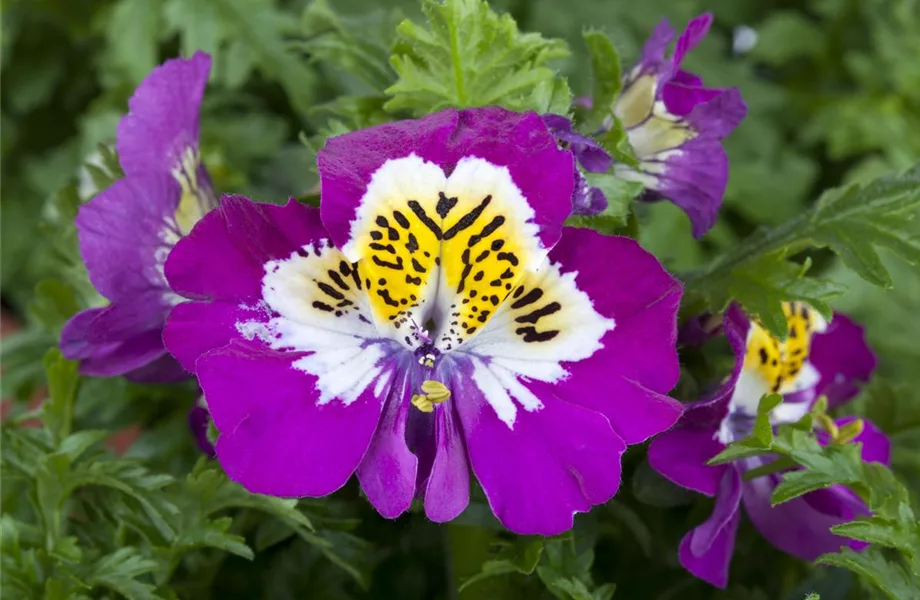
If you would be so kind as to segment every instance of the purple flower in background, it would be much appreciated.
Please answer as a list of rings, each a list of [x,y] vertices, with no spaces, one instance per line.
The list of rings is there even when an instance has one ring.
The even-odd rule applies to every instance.
[[[809,411],[818,395],[827,395],[831,406],[847,401],[856,393],[856,383],[868,380],[877,361],[864,340],[863,329],[843,315],[836,315],[829,325],[816,313],[800,302],[784,304],[790,333],[784,343],[772,337],[760,324],[751,321],[735,306],[725,314],[724,330],[737,359],[733,372],[710,399],[690,404],[676,427],[652,440],[648,454],[651,466],[674,483],[717,499],[711,517],[686,535],[679,546],[680,563],[694,575],[714,585],[725,588],[742,502],[753,524],[765,538],[782,551],[808,561],[846,545],[860,550],[865,544],[832,534],[828,528],[868,513],[866,505],[846,487],[835,485],[771,507],[770,496],[782,477],[775,473],[743,482],[742,473],[772,461],[764,456],[713,467],[706,463],[733,441],[745,438],[751,433],[759,401],[765,392],[781,392],[786,400],[770,414],[773,424],[795,422]],[[862,459],[889,464],[890,444],[884,433],[867,421],[852,442],[862,443]],[[853,418],[837,420],[835,427],[844,428]],[[830,443],[828,434],[818,433],[819,443]]]
[[[210,57],[200,52],[190,59],[171,60],[154,70],[139,86],[129,101],[129,113],[118,123],[117,151],[126,176],[82,206],[76,219],[81,253],[93,285],[110,303],[107,307],[87,309],[75,315],[64,327],[59,344],[66,358],[81,361],[81,373],[102,376],[124,375],[141,381],[168,381],[188,377],[184,370],[168,354],[162,342],[162,327],[172,306],[181,299],[170,290],[163,273],[166,258],[173,246],[217,201],[198,151],[199,109],[210,69]]]
[[[551,114],[547,114],[543,116],[544,122],[561,146],[570,150],[581,168],[588,172],[601,173],[607,172],[613,164],[613,160],[610,154],[594,139],[583,135],[574,130],[571,121],[564,116]],[[581,171],[576,167],[574,171],[575,181],[572,199],[572,210],[574,214],[587,215],[593,215],[604,211],[607,207],[608,202],[606,196],[600,188],[589,185]]]
[[[228,195],[174,249],[165,268],[171,287],[194,301],[175,307],[163,335],[170,352],[199,379],[218,431],[216,455],[229,476],[254,492],[286,497],[323,496],[341,488],[354,472],[369,500],[383,516],[393,518],[408,510],[414,498],[423,497],[426,515],[437,523],[453,519],[468,506],[471,469],[499,520],[518,533],[555,534],[572,527],[573,515],[610,500],[620,486],[620,457],[626,448],[672,426],[682,407],[666,395],[680,375],[674,343],[681,286],[635,241],[561,226],[571,209],[574,159],[558,145],[539,116],[492,107],[440,112],[421,119],[391,123],[329,139],[318,157],[323,197],[321,211],[292,201],[282,208]]]
[[[640,61],[625,78],[623,88],[613,107],[614,113],[625,128],[630,142],[640,162],[638,169],[618,163],[614,172],[625,179],[642,183],[646,189],[645,199],[669,199],[681,208],[691,219],[694,236],[700,237],[712,227],[723,199],[728,177],[728,161],[721,142],[743,119],[747,109],[736,88],[718,89],[705,87],[700,77],[680,68],[686,54],[704,38],[712,22],[710,13],[692,19],[678,39],[673,54],[666,59],[666,52],[675,32],[665,20],[660,23],[644,46]]]

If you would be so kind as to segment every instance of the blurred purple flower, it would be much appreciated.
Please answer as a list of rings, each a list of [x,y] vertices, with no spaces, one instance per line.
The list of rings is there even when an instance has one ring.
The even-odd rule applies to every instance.
[[[770,416],[774,424],[794,422],[808,412],[819,395],[827,395],[831,406],[845,402],[855,395],[857,382],[866,382],[875,368],[876,358],[865,342],[863,330],[844,315],[836,315],[829,325],[815,312],[799,302],[785,304],[789,333],[785,343],[773,338],[760,324],[751,321],[734,305],[727,311],[722,325],[736,358],[734,370],[711,398],[688,405],[677,426],[652,440],[647,454],[652,467],[668,479],[681,486],[717,499],[711,517],[686,535],[680,544],[679,562],[694,575],[718,587],[726,587],[742,501],[754,526],[765,538],[782,551],[808,561],[846,545],[859,550],[865,544],[830,533],[829,528],[868,513],[866,505],[846,487],[837,485],[807,494],[778,506],[771,506],[770,495],[782,479],[778,472],[743,482],[742,473],[770,462],[771,458],[759,457],[716,466],[706,464],[730,443],[750,435],[760,399],[767,392],[783,393],[785,400]],[[859,434],[851,441],[861,443],[863,460],[890,463],[890,442],[876,426],[865,421]],[[819,443],[830,443],[829,435],[818,432]],[[854,420],[850,418],[837,420],[836,427],[843,427]]]

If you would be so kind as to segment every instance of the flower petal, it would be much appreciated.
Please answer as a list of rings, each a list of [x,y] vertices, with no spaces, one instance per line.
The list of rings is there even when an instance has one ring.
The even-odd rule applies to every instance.
[[[671,481],[685,488],[693,490],[711,497],[717,494],[726,466],[710,466],[706,463],[726,447],[715,438],[715,431],[700,429],[681,428],[664,432],[652,439],[648,449],[648,459],[651,466],[659,473]]]
[[[813,336],[810,361],[821,376],[816,388],[819,394],[827,395],[830,407],[836,407],[848,401],[858,392],[858,383],[868,381],[876,366],[877,361],[874,353],[866,341],[864,328],[845,315],[836,313],[824,333]]]
[[[179,201],[180,187],[166,175],[121,179],[80,208],[75,221],[79,236],[81,254],[87,267],[90,279],[97,290],[110,301],[125,300],[132,303],[137,296],[156,290],[169,295],[169,289],[163,276],[162,265],[178,235],[173,214]]]
[[[577,319],[578,327],[600,334],[601,347],[587,357],[563,364],[569,376],[556,384],[556,393],[561,399],[603,413],[620,437],[628,444],[638,443],[674,424],[682,412],[681,404],[665,395],[677,382],[679,370],[676,348],[677,312],[681,295],[681,285],[665,271],[657,260],[631,239],[605,236],[587,229],[567,228],[560,242],[550,254],[550,260],[559,265],[563,277],[572,279],[575,286],[585,294],[597,315],[613,321],[613,327],[602,333],[581,307]]]
[[[559,399],[554,394],[551,386],[537,382],[532,383],[543,407],[538,410],[519,412],[512,429],[496,415],[482,391],[484,377],[490,372],[481,364],[466,363],[457,367],[450,387],[457,392],[451,400],[460,416],[474,473],[481,484],[494,513],[504,526],[518,534],[554,535],[572,528],[574,513],[588,511],[592,506],[606,502],[616,493],[620,483],[620,459],[626,446],[602,415]]]
[[[211,65],[210,56],[198,51],[191,59],[173,59],[154,69],[148,77],[140,84],[129,101],[129,113],[119,123],[117,134],[117,151],[122,168],[129,177],[148,174],[166,175],[172,172],[182,160],[184,152],[190,148],[197,152],[199,133],[199,111]]]
[[[254,202],[242,196],[224,195],[219,207],[199,221],[188,236],[179,241],[167,261],[165,271],[171,287],[186,297],[197,299],[226,299],[249,300],[260,297],[265,262],[286,258],[304,246],[328,238],[319,218],[319,211],[292,199],[284,206]]]
[[[712,515],[707,521],[690,531],[682,540],[679,550],[679,558],[681,565],[697,577],[717,587],[726,588],[730,562],[733,553],[737,528],[740,521],[741,477],[735,468],[727,468],[723,474]]]
[[[204,355],[198,362],[198,376],[216,426],[221,433],[216,446],[218,459],[229,476],[252,492],[285,497],[322,496],[331,493],[345,484],[360,462],[375,430],[388,385],[369,386],[352,403],[322,402],[316,388],[316,378],[294,367],[292,361],[296,356],[266,350],[253,343],[233,343]]]
[[[81,361],[80,370],[84,375],[110,377],[124,374],[141,367],[165,355],[166,351],[163,345],[159,328],[136,332],[116,341],[91,341],[92,334],[95,330],[94,322],[108,309],[102,308],[95,308],[82,311],[70,319],[62,331],[60,342],[61,351],[68,359]]]
[[[410,409],[409,400],[417,385],[409,370],[403,370],[402,376],[397,378],[392,385],[375,435],[357,470],[357,477],[367,498],[380,514],[387,518],[395,518],[409,509],[416,492],[416,477],[418,466],[418,459],[409,449],[406,442],[406,427]]]
[[[470,467],[463,433],[461,429],[460,417],[455,412],[452,406],[448,405],[436,410],[435,422],[436,452],[424,494],[424,503],[426,516],[433,521],[440,523],[449,521],[460,515],[466,508],[469,503],[470,491]],[[462,403],[463,398],[457,400]]]

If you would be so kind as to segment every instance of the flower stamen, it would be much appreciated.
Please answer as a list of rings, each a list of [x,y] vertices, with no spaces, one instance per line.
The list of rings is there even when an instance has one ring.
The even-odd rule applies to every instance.
[[[450,390],[442,383],[434,380],[425,380],[421,386],[422,394],[416,394],[411,397],[411,404],[422,412],[429,413],[433,412],[434,405],[443,403],[450,398],[451,394]]]

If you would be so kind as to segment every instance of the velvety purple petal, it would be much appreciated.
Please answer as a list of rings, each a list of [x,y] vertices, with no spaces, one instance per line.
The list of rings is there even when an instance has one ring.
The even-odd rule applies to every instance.
[[[657,182],[647,188],[646,199],[667,198],[683,210],[691,220],[693,235],[698,238],[703,236],[714,224],[721,206],[728,179],[728,160],[719,140],[699,137],[684,143],[680,149],[666,159],[663,170],[657,177]]]
[[[671,481],[681,486],[709,496],[714,496],[718,491],[726,466],[710,466],[706,463],[726,447],[714,436],[715,431],[698,429],[678,428],[660,434],[651,440],[648,450],[648,459],[651,466],[659,473]]]
[[[740,519],[741,477],[735,468],[724,470],[712,515],[707,521],[690,531],[682,540],[679,550],[679,558],[681,565],[697,577],[715,586],[723,588],[727,585],[730,562],[734,549],[735,537]]]
[[[147,174],[167,175],[181,162],[183,152],[190,148],[197,151],[199,134],[199,111],[211,65],[211,58],[206,54],[199,52],[189,59],[173,59],[154,69],[148,77],[140,84],[129,101],[129,113],[119,122],[117,134],[117,151],[122,168],[129,177]]]
[[[718,90],[708,101],[694,105],[686,118],[695,131],[699,132],[699,136],[704,138],[723,139],[737,127],[747,114],[747,106],[736,87]]]
[[[649,38],[643,46],[639,66],[642,70],[656,70],[660,69],[665,60],[665,55],[673,37],[675,32],[666,19],[662,19],[656,26]]]
[[[820,374],[821,378],[817,386],[818,393],[826,395],[830,407],[838,406],[848,401],[858,392],[859,384],[868,381],[876,366],[877,361],[874,353],[866,341],[863,327],[844,315],[837,312],[826,331],[813,337],[810,361]]]
[[[357,477],[367,498],[380,514],[387,518],[395,518],[409,509],[416,492],[416,479],[418,460],[408,447],[406,440],[406,428],[409,411],[414,410],[409,403],[412,394],[418,383],[405,372],[392,386],[377,429],[364,457],[357,469]]]
[[[254,344],[233,343],[199,358],[198,377],[216,426],[221,433],[216,446],[217,457],[228,475],[251,492],[285,497],[322,496],[331,493],[345,484],[360,462],[371,440],[381,411],[382,401],[367,390],[348,406],[337,400],[319,405],[315,378],[291,367],[298,354],[271,352]]]
[[[499,419],[468,373],[459,368],[451,385],[454,394],[451,398],[461,419],[473,472],[481,484],[494,513],[504,526],[518,534],[554,535],[571,529],[575,512],[586,512],[594,505],[605,503],[616,493],[621,479],[620,458],[626,446],[602,414],[562,401],[554,395],[552,386],[532,381],[531,388],[543,402],[543,407],[535,411],[518,410],[513,429]]]
[[[830,533],[830,527],[849,521],[868,512],[864,504],[844,487],[836,486],[816,492],[812,503],[805,496],[771,507],[771,495],[781,477],[774,475],[769,475],[750,480],[744,483],[743,497],[746,510],[752,522],[763,537],[780,550],[807,561],[812,561],[822,554],[837,551],[845,545],[858,550],[866,545]],[[765,463],[765,459],[753,459],[745,462],[745,468],[753,468]]]
[[[151,291],[139,294],[133,301],[123,300],[96,312],[92,324],[83,331],[88,343],[118,343],[128,338],[148,331],[161,329],[170,309],[160,291]]]
[[[202,355],[214,349],[227,345],[233,339],[243,340],[236,323],[252,321],[267,321],[270,316],[266,313],[243,307],[238,303],[230,301],[216,301],[214,302],[186,302],[175,307],[170,314],[163,332],[163,340],[169,351],[185,369],[192,373],[196,372],[196,361]]]
[[[139,368],[163,356],[166,352],[163,345],[159,328],[138,332],[122,340],[105,342],[93,342],[89,340],[95,321],[107,310],[101,307],[82,311],[70,319],[62,331],[59,348],[67,359],[81,361],[80,372],[86,375],[106,377],[118,376]]]
[[[664,395],[678,382],[679,370],[676,348],[677,312],[681,295],[681,284],[668,274],[654,257],[629,238],[605,236],[588,229],[566,228],[561,240],[549,255],[551,261],[559,264],[563,273],[575,273],[576,286],[589,296],[598,314],[614,320],[616,326],[602,338],[603,347],[587,359],[565,365],[571,376],[555,385],[555,393],[563,399],[601,413],[607,418],[619,436],[628,444],[638,443],[670,427],[681,414],[682,404]]]
[[[389,123],[331,138],[319,153],[318,160],[323,197],[321,208],[323,221],[337,247],[342,247],[349,237],[350,225],[372,176],[386,161],[414,154],[439,166],[446,173],[450,175],[460,158],[476,155],[496,165],[507,166],[513,180],[535,213],[533,221],[540,227],[540,238],[544,247],[550,247],[558,240],[563,222],[571,210],[574,162],[571,154],[559,148],[540,116],[534,113],[514,113],[498,107],[484,107],[461,110],[448,109],[419,119]]]
[[[80,249],[91,281],[97,290],[110,301],[124,300],[133,302],[138,295],[148,293],[152,290],[161,290],[165,293],[168,289],[161,272],[162,263],[172,244],[164,236],[175,231],[174,214],[180,198],[180,189],[176,181],[167,176],[147,176],[119,180],[79,209],[75,222],[78,230]]]
[[[670,81],[662,87],[661,96],[669,113],[680,116],[688,116],[697,105],[708,103],[722,93],[722,90],[707,88],[700,86],[689,86]]]
[[[209,213],[197,223],[188,236],[179,241],[167,260],[165,273],[171,287],[184,296],[196,299],[234,299],[251,300],[260,298],[264,263],[270,260],[285,258],[301,247],[328,237],[320,221],[318,210],[291,200],[283,206],[254,202],[242,196],[224,196],[219,207]]]
[[[671,59],[675,67],[679,68],[687,53],[699,43],[707,34],[711,25],[713,18],[711,13],[705,13],[696,17],[690,21],[684,31],[679,37],[676,43],[674,53]]]
[[[469,502],[470,486],[470,468],[463,434],[460,424],[460,419],[451,404],[436,409],[436,434],[437,450],[425,490],[424,503],[426,516],[434,522],[446,522],[455,518],[466,509]]]

